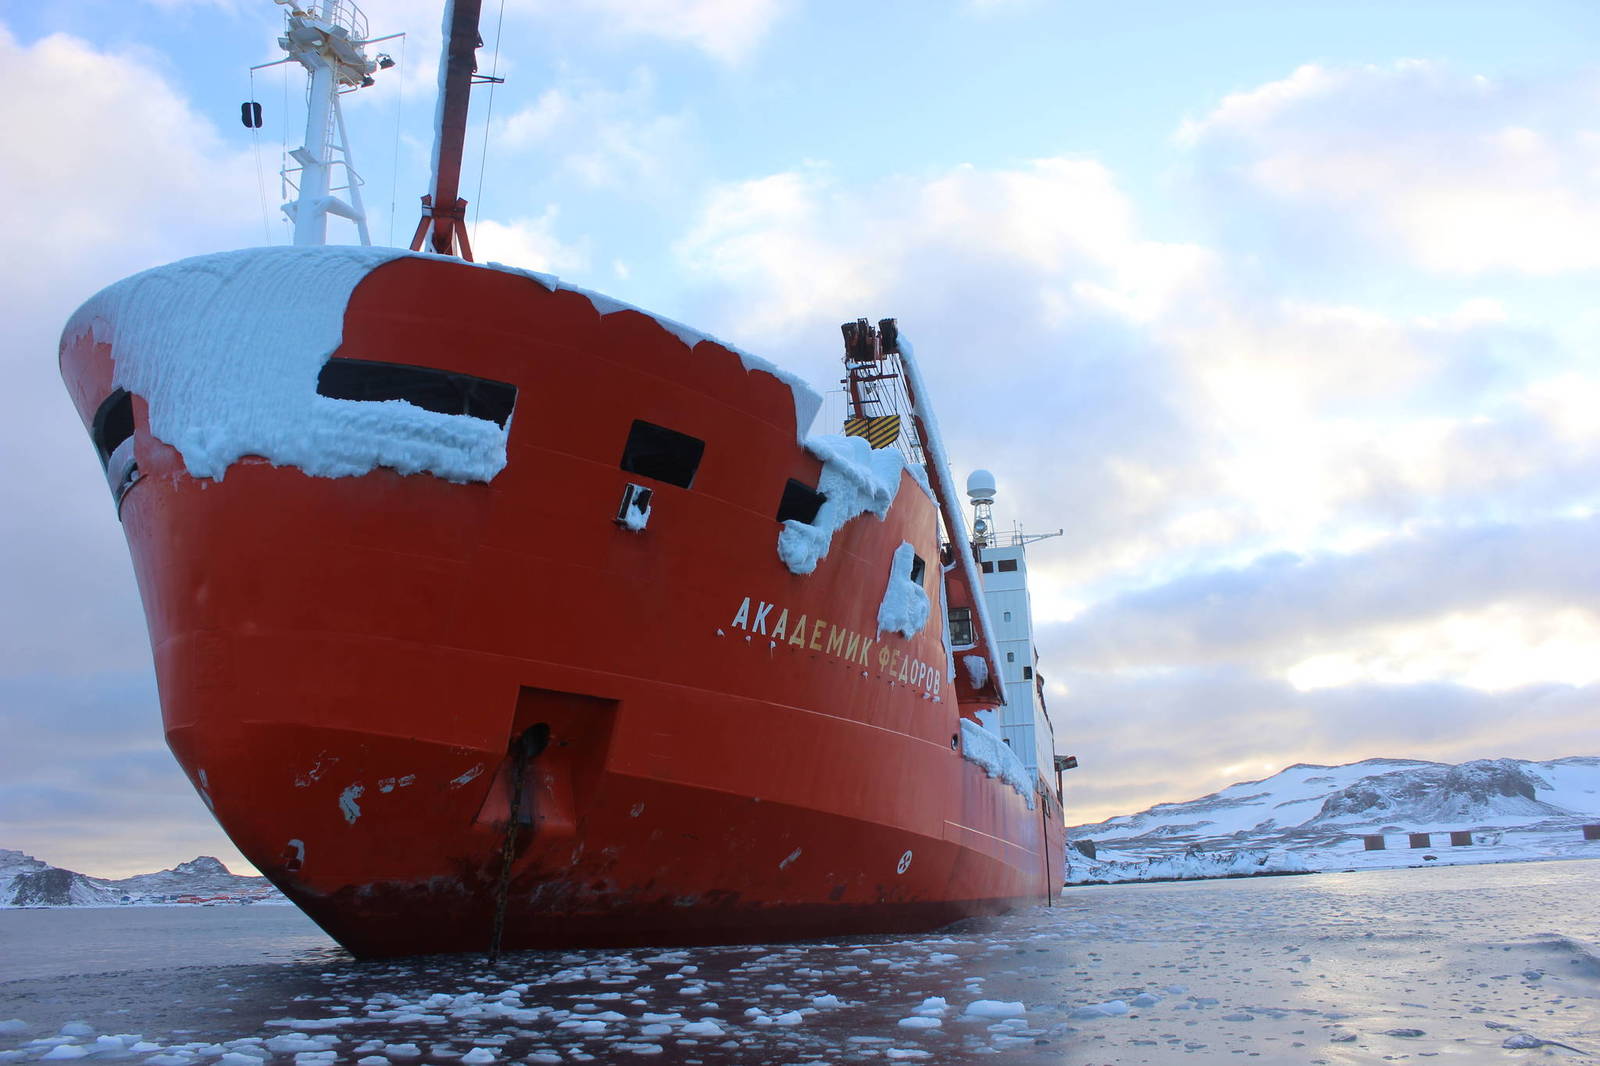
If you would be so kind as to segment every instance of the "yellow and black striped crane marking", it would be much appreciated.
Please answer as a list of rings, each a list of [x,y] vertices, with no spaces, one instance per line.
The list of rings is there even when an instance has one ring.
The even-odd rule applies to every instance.
[[[883,449],[894,444],[900,433],[901,416],[897,414],[875,417],[848,417],[844,424],[844,433],[849,436],[865,437],[873,449]]]

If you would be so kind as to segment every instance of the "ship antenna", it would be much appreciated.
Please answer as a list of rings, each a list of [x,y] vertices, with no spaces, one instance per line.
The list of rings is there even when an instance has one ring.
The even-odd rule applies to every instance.
[[[482,0],[448,0],[445,13],[441,87],[429,192],[422,197],[422,215],[410,245],[413,251],[422,250],[426,239],[431,251],[443,255],[458,255],[469,262],[473,260],[465,222],[467,202],[458,195],[471,89],[474,84],[503,83],[503,78],[476,74],[476,49],[482,46],[479,23]]]
[[[972,472],[968,479],[966,492],[974,510],[974,520],[972,524],[972,543],[975,548],[981,549],[989,546],[993,532],[992,508],[997,491],[994,476],[987,470],[980,469]]]
[[[293,0],[274,0],[288,8],[286,32],[277,42],[288,54],[284,60],[252,67],[252,71],[293,61],[303,65],[310,75],[305,142],[288,154],[297,166],[285,166],[281,173],[286,186],[298,194],[281,208],[293,225],[295,245],[326,245],[329,213],[354,222],[361,245],[371,245],[361,191],[362,180],[354,168],[340,102],[341,95],[374,85],[373,72],[395,66],[386,55],[375,61],[367,57],[364,46],[403,35],[368,38],[366,17],[351,0],[316,0],[303,6]],[[259,105],[246,104],[245,125],[256,128],[260,122]],[[335,168],[343,167],[344,185],[333,185]]]

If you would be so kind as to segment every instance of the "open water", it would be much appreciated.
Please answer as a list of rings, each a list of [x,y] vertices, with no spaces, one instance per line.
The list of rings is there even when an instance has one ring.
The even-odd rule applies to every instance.
[[[1572,861],[1072,889],[1055,905],[913,937],[875,937],[755,947],[513,954],[492,966],[477,956],[366,963],[353,961],[290,907],[247,907],[0,911],[0,1061],[115,1060],[163,1066],[356,1063],[767,1063],[1002,1062],[1098,1064],[1237,1062],[1332,1064],[1442,1059],[1459,1063],[1600,1059],[1600,862]]]

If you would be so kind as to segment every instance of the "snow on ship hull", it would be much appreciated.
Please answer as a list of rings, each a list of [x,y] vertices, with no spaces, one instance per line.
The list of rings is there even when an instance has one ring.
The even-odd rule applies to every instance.
[[[134,318],[186,313],[183,277],[164,307],[102,299],[81,311],[63,339],[62,373],[91,434],[101,434],[115,385],[128,384],[137,475],[118,502],[149,624],[168,744],[239,850],[336,939],[361,956],[483,949],[490,945],[512,812],[515,739],[542,725],[549,741],[527,764],[504,902],[504,947],[716,943],[925,928],[1050,897],[1061,882],[1060,810],[1027,797],[961,755],[960,716],[939,611],[910,639],[877,627],[890,558],[907,541],[937,575],[936,508],[927,492],[904,472],[882,519],[869,513],[843,523],[813,573],[795,574],[777,555],[777,510],[789,480],[817,487],[824,463],[797,443],[797,395],[785,381],[644,316],[520,275],[414,255],[361,265],[332,357],[435,369],[516,387],[514,413],[505,423],[503,468],[397,474],[380,443],[370,471],[316,477],[292,440],[268,443],[205,477],[205,412],[186,437],[150,361]],[[638,420],[704,442],[687,488],[645,477],[618,464]],[[290,283],[334,250],[279,249],[252,253]],[[630,483],[655,492],[643,530],[617,522],[619,498]],[[188,273],[226,273],[227,257],[210,257]]]

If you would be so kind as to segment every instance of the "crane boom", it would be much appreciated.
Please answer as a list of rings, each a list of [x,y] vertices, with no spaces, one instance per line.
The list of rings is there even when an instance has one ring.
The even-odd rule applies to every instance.
[[[476,69],[476,49],[481,46],[479,23],[482,0],[454,0],[447,8],[442,64],[443,72],[434,147],[431,189],[422,198],[422,215],[410,246],[413,251],[421,250],[426,240],[431,251],[444,255],[460,255],[464,260],[473,261],[465,223],[467,202],[458,195],[471,89]]]

